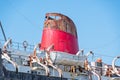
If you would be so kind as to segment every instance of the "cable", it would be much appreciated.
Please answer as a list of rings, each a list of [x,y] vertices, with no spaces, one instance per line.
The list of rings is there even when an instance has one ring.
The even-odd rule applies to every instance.
[[[26,16],[13,6],[12,2],[9,0],[8,0],[11,6],[14,10],[16,12],[20,15],[28,22],[34,26],[37,24],[34,23]],[[42,31],[41,27],[40,28]]]
[[[5,41],[7,41],[7,40],[4,30],[2,26],[1,22],[0,20],[0,25],[3,35]]]
[[[116,56],[112,56],[100,54],[96,54],[94,55],[105,57],[114,58]]]

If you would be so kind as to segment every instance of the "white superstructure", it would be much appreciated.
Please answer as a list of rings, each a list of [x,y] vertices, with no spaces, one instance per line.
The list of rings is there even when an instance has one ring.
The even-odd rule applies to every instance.
[[[45,50],[40,51],[39,48],[38,50],[36,45],[32,52],[30,52],[24,49],[23,51],[18,49],[16,49],[12,46],[9,45],[12,45],[11,40],[10,38],[8,41],[4,43],[2,50],[2,63],[4,67],[7,71],[13,71],[11,72],[21,73],[34,74],[39,76],[39,75],[56,77],[60,77],[65,78],[68,80],[120,80],[120,67],[116,67],[114,66],[116,59],[119,59],[119,57],[115,58],[113,61],[113,62],[112,66],[102,63],[93,62],[89,62],[87,58],[90,55],[88,54],[92,54],[91,50],[87,55],[81,53],[81,51],[79,51],[79,54],[75,55],[69,54],[64,52],[56,51],[50,51],[52,48],[52,46],[49,47]]]

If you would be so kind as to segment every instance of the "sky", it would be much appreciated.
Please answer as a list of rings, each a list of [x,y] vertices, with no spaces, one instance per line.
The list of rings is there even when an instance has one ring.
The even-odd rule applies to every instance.
[[[2,23],[7,38],[12,38],[12,41],[18,42],[22,42],[26,40],[29,44],[35,44],[40,43],[41,39],[44,22],[46,13],[51,12],[61,13],[71,18],[75,24],[77,28],[79,47],[79,49],[84,49],[85,54],[90,51],[93,51],[94,55],[94,57],[90,56],[90,60],[95,61],[98,57],[102,58],[105,63],[111,64],[113,58],[119,55],[120,56],[120,8],[120,1],[118,0],[0,0],[0,20]],[[0,39],[4,39],[1,30],[0,31]],[[116,65],[120,66],[120,60],[117,60]]]

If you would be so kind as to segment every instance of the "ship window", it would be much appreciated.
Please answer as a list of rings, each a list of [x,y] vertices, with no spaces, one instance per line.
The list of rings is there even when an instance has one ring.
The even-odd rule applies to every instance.
[[[48,20],[55,20],[55,16],[50,16],[49,15]]]
[[[66,32],[67,27],[66,26],[67,24],[64,20],[62,23],[61,30]]]
[[[40,72],[37,73],[40,74]]]
[[[76,28],[72,27],[72,34],[75,35],[75,29]]]
[[[58,20],[62,18],[59,16],[48,16],[47,18],[47,16],[45,17],[49,20]]]
[[[61,19],[60,16],[55,16],[56,21],[57,20]]]
[[[45,20],[47,20],[47,16],[45,16]]]
[[[60,25],[59,23],[59,29],[65,32],[73,34],[74,36],[78,36],[76,34],[76,30],[74,26],[73,26],[67,22],[63,20],[60,22],[59,21]]]
[[[63,20],[61,16],[56,16],[50,15],[52,16],[48,16],[44,17],[46,18],[46,20],[44,24],[44,28],[58,29],[65,32],[69,33],[77,37],[76,29],[74,24],[70,21],[63,18]]]
[[[71,33],[71,26],[70,26],[67,24],[66,28],[67,26],[67,32],[70,33]]]

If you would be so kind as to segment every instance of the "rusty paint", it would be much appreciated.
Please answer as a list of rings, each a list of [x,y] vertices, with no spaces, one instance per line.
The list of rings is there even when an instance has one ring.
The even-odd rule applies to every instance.
[[[71,54],[75,54],[77,53],[79,49],[78,45],[78,41],[76,27],[72,20],[68,17],[59,13],[47,13],[45,17],[46,18],[44,23],[44,27],[42,36],[41,47],[40,49],[43,50],[47,48],[52,45],[54,45],[54,50],[52,51],[59,51],[66,52]]]

